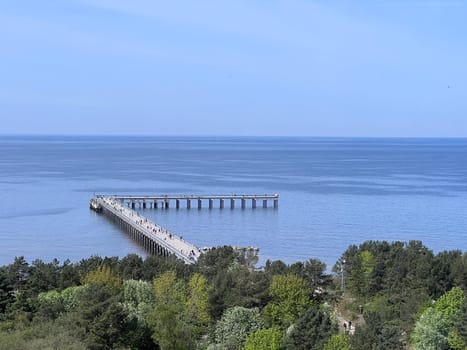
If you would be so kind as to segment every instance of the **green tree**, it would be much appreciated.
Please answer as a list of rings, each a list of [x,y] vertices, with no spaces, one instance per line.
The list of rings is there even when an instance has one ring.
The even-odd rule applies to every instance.
[[[439,350],[450,349],[448,338],[450,331],[452,331],[461,312],[461,307],[465,300],[465,295],[461,288],[455,287],[438,299],[433,306],[427,308],[421,315],[415,326],[411,339],[414,350]]]
[[[267,304],[263,311],[266,318],[271,324],[286,328],[296,321],[301,316],[302,316],[311,304],[310,293],[303,278],[293,275],[287,274],[289,275],[279,275],[273,276],[269,291],[271,302]]]
[[[118,289],[121,285],[122,281],[118,276],[114,275],[110,267],[106,265],[101,265],[96,270],[90,271],[87,275],[83,277],[82,282],[84,284],[89,284],[94,283],[106,285],[110,288],[114,289]]]
[[[331,336],[331,337],[325,344],[323,350],[351,350],[349,341],[348,336],[341,334],[335,334]]]
[[[270,282],[268,276],[263,272],[251,271],[243,265],[233,263],[227,270],[220,270],[217,275],[213,277],[211,284],[213,287],[210,294],[211,313],[212,317],[218,319],[226,309],[235,306],[242,306],[248,308],[258,307],[262,309],[269,299],[268,290]]]
[[[286,348],[289,350],[322,350],[324,346],[333,334],[337,333],[337,326],[332,321],[328,312],[328,311],[317,305],[312,305],[293,327],[290,333],[286,339]]]
[[[114,349],[117,345],[122,343],[124,337],[126,314],[117,295],[118,291],[105,284],[95,283],[90,283],[83,291],[78,302],[78,304],[73,316],[76,325],[82,330],[84,339],[89,349],[94,350]]]
[[[188,285],[184,281],[177,278],[175,272],[170,271],[163,274],[154,281],[155,298],[154,309],[150,314],[148,321],[153,333],[153,338],[159,345],[162,350],[192,349],[199,338],[206,330],[210,319],[208,309],[208,286],[205,278],[197,274],[193,275]]]
[[[351,348],[357,350],[403,350],[404,347],[401,341],[401,331],[400,327],[392,322],[383,321],[381,316],[378,312],[367,311],[365,314],[365,325],[357,327],[354,336],[350,337]]]
[[[272,328],[264,329],[259,329],[256,331],[249,334],[245,341],[244,350],[280,350],[282,346],[283,338],[282,332],[277,326]]]
[[[258,309],[249,309],[237,306],[226,310],[222,317],[217,323],[215,327],[215,343],[222,346],[228,350],[237,350],[241,349],[245,340],[249,334],[263,328],[264,324],[262,320]]]
[[[126,329],[125,344],[132,349],[154,349],[156,345],[154,343],[151,336],[152,334],[151,330],[147,322],[148,315],[150,314],[155,299],[154,295],[153,286],[149,282],[138,280],[124,280],[122,287],[122,304],[127,315],[126,324]]]
[[[455,323],[453,328],[449,334],[448,341],[450,345],[453,349],[459,350],[463,350],[467,349],[467,297],[465,297],[461,308],[455,320]]]
[[[6,273],[2,270],[0,268],[0,314],[5,312],[6,309],[8,305],[12,303],[14,300],[13,290],[13,286],[8,279]]]
[[[121,277],[125,280],[129,279],[136,280],[142,279],[143,275],[143,271],[142,269],[143,265],[143,261],[141,257],[136,254],[129,254],[119,261],[119,273]]]
[[[192,326],[195,338],[199,338],[203,335],[207,328],[211,319],[210,315],[209,297],[209,287],[205,277],[196,273],[191,278],[188,284],[188,296],[185,309],[186,311],[186,316],[189,320],[189,322]]]

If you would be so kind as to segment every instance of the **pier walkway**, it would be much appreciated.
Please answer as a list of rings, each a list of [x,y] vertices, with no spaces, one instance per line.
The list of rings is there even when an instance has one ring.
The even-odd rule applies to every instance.
[[[139,244],[150,253],[168,257],[174,256],[189,264],[193,264],[197,261],[201,254],[212,248],[200,248],[144,217],[134,210],[137,206],[142,209],[151,208],[157,209],[159,207],[169,209],[171,201],[175,203],[175,208],[180,209],[181,201],[186,201],[186,208],[191,209],[191,201],[196,200],[198,209],[202,209],[202,201],[208,201],[208,208],[213,209],[215,201],[219,203],[219,208],[223,209],[225,200],[230,201],[230,208],[234,209],[236,200],[240,201],[242,210],[246,208],[247,200],[251,201],[251,208],[256,208],[256,200],[263,201],[263,208],[268,208],[268,201],[272,201],[274,209],[278,208],[279,195],[235,195],[158,195],[154,196],[146,195],[142,196],[136,195],[95,195],[90,202],[90,208],[97,212],[102,213],[121,227]],[[252,247],[233,247],[241,252],[252,261],[257,260],[258,248]]]
[[[125,207],[117,200],[111,197],[96,197],[91,200],[91,209],[104,214],[123,228],[128,232],[130,236],[151,253],[164,256],[174,255],[188,264],[195,263],[201,254],[201,250],[197,247],[149,220],[130,209]]]

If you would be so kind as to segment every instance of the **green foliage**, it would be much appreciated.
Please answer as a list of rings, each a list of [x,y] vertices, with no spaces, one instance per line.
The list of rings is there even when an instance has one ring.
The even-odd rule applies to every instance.
[[[89,349],[113,349],[119,344],[123,342],[123,336],[125,328],[125,321],[127,316],[120,302],[116,293],[117,291],[108,285],[99,283],[89,283],[80,296],[75,312],[73,314],[74,323],[82,330],[85,343]]]
[[[237,306],[226,310],[222,317],[217,323],[215,329],[215,343],[222,346],[227,350],[237,350],[241,349],[245,340],[249,334],[263,328],[264,324],[262,320],[258,309],[249,309]]]
[[[448,343],[451,348],[451,349],[458,350],[463,350],[467,349],[467,342],[465,338],[460,335],[458,331],[454,329],[449,332],[448,339]]]
[[[232,247],[228,246],[218,247],[202,255],[199,259],[197,264],[198,266],[199,272],[203,275],[210,281],[221,271],[226,271],[233,264],[238,261],[240,257],[238,253],[236,253]]]
[[[322,350],[325,344],[326,344],[333,334],[337,333],[337,326],[332,323],[329,313],[321,307],[317,305],[312,305],[293,327],[286,339],[286,348],[289,350]]]
[[[188,284],[188,296],[185,308],[186,310],[186,315],[192,327],[195,338],[199,338],[203,335],[207,328],[211,319],[209,310],[210,308],[208,299],[209,297],[209,287],[206,278],[196,273],[191,278]]]
[[[272,280],[269,291],[271,301],[264,309],[264,314],[266,318],[272,325],[276,325],[283,328],[286,328],[296,321],[300,316],[304,314],[307,309],[311,304],[310,293],[303,278],[293,275],[275,275]]]
[[[450,349],[449,340],[449,333],[453,331],[455,324],[461,313],[461,307],[465,300],[465,295],[461,288],[456,287],[446,293],[437,300],[433,306],[427,308],[421,315],[415,326],[412,336],[412,342],[414,350],[439,350]],[[459,338],[456,337],[457,333],[451,333],[451,343],[458,343]]]
[[[24,257],[20,256],[15,258],[14,262],[6,267],[7,280],[11,283],[13,290],[17,290],[21,291],[25,289],[30,273],[30,268]]]
[[[282,332],[277,326],[272,328],[264,329],[259,329],[256,331],[249,334],[245,341],[244,350],[279,350],[282,348],[283,338]]]
[[[69,328],[57,322],[49,321],[51,322],[43,322],[34,324],[25,329],[21,329],[5,332],[0,331],[0,350],[47,350],[56,349],[79,350],[86,350],[87,348],[85,344],[77,337],[73,333]]]
[[[263,272],[250,271],[248,268],[239,264],[233,264],[226,270],[219,270],[217,274],[212,278],[212,287],[209,299],[211,306],[211,313],[213,318],[219,318],[227,308],[235,306],[242,306],[247,308],[262,307],[266,304],[269,298],[268,291],[270,282],[268,276]]]
[[[341,334],[335,334],[331,336],[331,337],[325,344],[323,350],[351,350],[349,339],[349,337],[345,335]]]
[[[153,332],[153,338],[159,345],[162,350],[169,349],[192,349],[195,343],[206,330],[210,319],[208,308],[208,286],[205,278],[197,274],[193,275],[188,285],[182,280],[178,279],[172,270],[163,274],[154,281],[155,298],[154,309],[149,316],[149,324]]]
[[[90,272],[82,278],[82,284],[102,284],[108,286],[109,288],[113,288],[118,289],[121,285],[122,282],[120,278],[112,273],[112,271],[110,267],[106,265],[102,265]]]
[[[152,309],[155,298],[152,284],[148,282],[140,280],[126,280],[123,282],[122,289],[121,302],[127,316],[126,321],[126,335],[124,341],[125,344],[132,349],[153,349],[155,345],[151,337],[151,331],[147,321],[147,319]]]
[[[2,270],[0,268],[0,314],[5,312],[6,308],[10,304],[14,301],[13,286],[8,279],[6,273]]]
[[[384,241],[380,242],[376,241],[368,241],[358,246],[350,246],[343,255],[341,260],[346,260],[345,268],[346,284],[348,288],[354,295],[362,297],[373,297],[381,293],[388,294],[405,290],[423,290],[428,293],[431,282],[430,271],[434,260],[433,253],[422,245],[421,241],[410,241],[407,243],[399,242],[389,243]],[[338,271],[340,266],[335,266],[334,271]]]
[[[143,259],[133,254],[121,259],[114,257],[92,257],[73,264],[66,260],[61,266],[57,260],[47,263],[37,260],[30,264],[21,256],[11,264],[0,268],[0,348],[17,349],[87,348],[92,349],[128,348],[149,350],[158,348],[151,337],[158,341],[162,349],[274,349],[280,347],[286,329],[287,346],[294,350],[301,341],[311,348],[320,343],[325,350],[350,348],[361,350],[400,350],[412,328],[414,349],[465,349],[467,342],[467,303],[461,290],[467,288],[467,254],[459,251],[445,252],[435,255],[418,241],[389,243],[369,241],[357,246],[350,246],[340,259],[345,259],[346,297],[356,297],[349,311],[357,313],[359,304],[363,305],[365,323],[357,325],[355,335],[349,338],[333,335],[336,329],[327,330],[326,311],[316,305],[324,301],[332,302],[332,292],[328,293],[331,280],[323,263],[315,259],[288,265],[280,261],[267,261],[265,271],[253,271],[244,266],[245,258],[229,247],[218,248],[203,256],[197,265],[187,265],[178,260],[152,256]],[[308,314],[312,299],[318,309],[313,317]],[[265,329],[258,310],[273,328]],[[336,288],[339,284],[340,272],[336,266]],[[237,310],[239,316],[231,315],[229,310]],[[435,304],[427,304],[433,299],[439,299]],[[220,319],[217,323],[211,323],[211,318]],[[213,330],[207,334],[208,323]],[[78,287],[80,280],[87,284]]]
[[[119,275],[125,280],[138,280],[142,279],[143,275],[143,259],[136,254],[129,254],[120,260],[118,265],[119,267]]]
[[[402,331],[398,324],[393,322],[387,322],[383,321],[381,315],[375,312],[369,311],[365,313],[365,325],[357,327],[354,336],[350,338],[351,348],[355,350],[403,350],[404,347],[401,341],[401,337]]]
[[[450,334],[449,344],[455,349],[467,349],[467,295],[464,299],[461,307],[458,314],[455,318],[455,323],[451,333]]]
[[[444,318],[454,320],[457,315],[459,314],[459,310],[463,303],[465,299],[465,294],[463,290],[459,287],[455,287],[448,292],[441,296],[436,302],[434,306],[435,311],[441,313]]]
[[[432,307],[431,307],[424,311],[416,325],[412,335],[413,348],[416,350],[438,350],[449,349],[448,338],[449,330],[451,325],[449,320],[442,315],[442,313],[438,312]]]
[[[152,285],[148,282],[140,280],[130,280],[132,279],[123,281],[122,289],[122,293],[123,303],[133,307],[136,307],[142,303],[148,304],[152,304],[155,298],[153,289]]]

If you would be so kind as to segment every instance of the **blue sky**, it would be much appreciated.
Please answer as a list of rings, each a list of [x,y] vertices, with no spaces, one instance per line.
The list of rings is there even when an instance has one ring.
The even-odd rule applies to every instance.
[[[467,1],[394,0],[389,1],[234,0],[230,1],[78,0],[41,0],[19,1],[0,0],[0,134],[122,134],[169,135],[385,136],[467,137]]]

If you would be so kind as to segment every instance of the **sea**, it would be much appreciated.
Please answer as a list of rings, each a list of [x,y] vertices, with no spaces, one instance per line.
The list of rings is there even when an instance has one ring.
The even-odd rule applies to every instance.
[[[77,261],[94,255],[122,257],[130,253],[145,255],[144,251],[123,232],[104,217],[89,210],[89,200],[96,194],[280,194],[279,208],[247,208],[230,210],[228,201],[225,208],[204,209],[141,209],[141,214],[200,247],[225,245],[255,246],[260,249],[260,266],[268,259],[290,263],[316,258],[325,262],[329,270],[349,245],[371,240],[403,241],[420,240],[435,252],[456,249],[467,250],[467,139],[385,138],[196,137],[61,136],[0,136],[0,265],[10,264],[16,256],[23,256],[30,262],[39,259],[49,262],[53,259]]]

